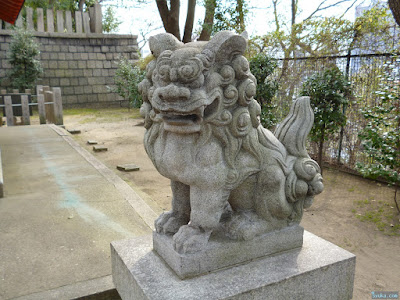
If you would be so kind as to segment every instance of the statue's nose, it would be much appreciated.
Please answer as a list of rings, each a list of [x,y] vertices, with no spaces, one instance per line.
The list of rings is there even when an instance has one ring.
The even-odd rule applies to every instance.
[[[157,93],[158,97],[161,101],[167,101],[171,102],[180,101],[186,101],[190,99],[190,91],[188,88],[182,87],[177,87],[176,85],[170,84],[169,86],[163,87],[157,89]]]

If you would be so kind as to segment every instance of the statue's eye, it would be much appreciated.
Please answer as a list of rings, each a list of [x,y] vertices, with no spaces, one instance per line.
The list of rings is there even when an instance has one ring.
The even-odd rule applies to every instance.
[[[196,80],[199,76],[202,70],[201,66],[201,62],[199,59],[195,58],[194,59],[190,59],[184,63],[186,64],[180,67],[179,66],[178,72],[180,79],[184,81],[184,82],[188,82]]]
[[[163,65],[158,68],[158,73],[161,79],[165,81],[168,81],[169,79],[170,66],[168,65]]]
[[[194,68],[193,67],[189,65],[185,65],[185,66],[180,67],[179,72],[182,77],[192,77],[194,72]]]

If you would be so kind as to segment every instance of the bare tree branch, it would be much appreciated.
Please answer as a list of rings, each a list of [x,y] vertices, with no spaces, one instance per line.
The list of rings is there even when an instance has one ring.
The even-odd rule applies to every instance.
[[[276,27],[276,32],[279,32],[280,30],[280,26],[278,17],[278,13],[277,8],[278,0],[272,0],[273,4],[274,14],[275,23]],[[283,51],[286,51],[286,46],[280,38],[279,41],[279,42]]]
[[[325,10],[338,5],[342,3],[348,2],[354,0],[341,0],[329,5],[325,6],[322,6],[329,0],[323,0],[319,5],[308,17],[303,20],[303,22],[307,21],[308,20],[312,17],[317,13],[323,10]],[[351,6],[352,6],[355,4],[353,3]],[[357,2],[357,1],[358,0],[354,1]]]
[[[360,0],[354,0],[353,2],[346,10],[340,17],[341,19],[355,4],[356,3]],[[362,1],[361,4],[365,2],[366,1]]]

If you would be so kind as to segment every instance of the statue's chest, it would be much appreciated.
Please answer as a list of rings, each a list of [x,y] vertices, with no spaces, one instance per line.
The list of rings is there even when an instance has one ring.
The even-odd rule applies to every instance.
[[[162,175],[172,179],[179,179],[176,177],[186,176],[190,173],[189,170],[194,167],[194,161],[193,154],[196,146],[194,138],[187,136],[182,136],[169,134],[163,138],[157,139],[154,146],[154,153],[155,155],[154,160],[157,168]]]
[[[216,167],[222,163],[222,149],[212,142],[200,146],[197,142],[198,140],[196,136],[192,136],[168,134],[164,139],[157,139],[154,146],[155,162],[157,168],[162,175],[173,180],[178,180],[182,182],[190,182],[192,178],[206,176],[210,168]]]

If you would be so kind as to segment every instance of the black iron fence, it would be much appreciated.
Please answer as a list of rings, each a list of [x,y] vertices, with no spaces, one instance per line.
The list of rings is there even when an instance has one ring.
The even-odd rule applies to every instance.
[[[364,162],[367,156],[362,152],[361,141],[358,136],[359,133],[366,123],[361,110],[376,103],[377,96],[374,92],[378,90],[380,84],[386,79],[382,76],[388,63],[395,65],[395,69],[400,70],[400,64],[396,59],[394,55],[390,53],[382,54],[366,54],[339,56],[307,57],[284,59],[278,60],[278,67],[273,75],[273,80],[279,80],[279,90],[274,102],[278,105],[276,114],[281,120],[286,116],[293,100],[298,97],[301,87],[308,77],[327,68],[334,66],[338,67],[348,79],[351,84],[351,89],[352,93],[349,97],[349,103],[345,110],[347,121],[347,125],[342,129],[342,134],[338,133],[330,138],[325,144],[324,151],[324,161],[333,164],[339,163],[349,168],[354,170],[357,162]],[[312,156],[316,156],[318,147],[314,143],[310,143],[309,150]]]

